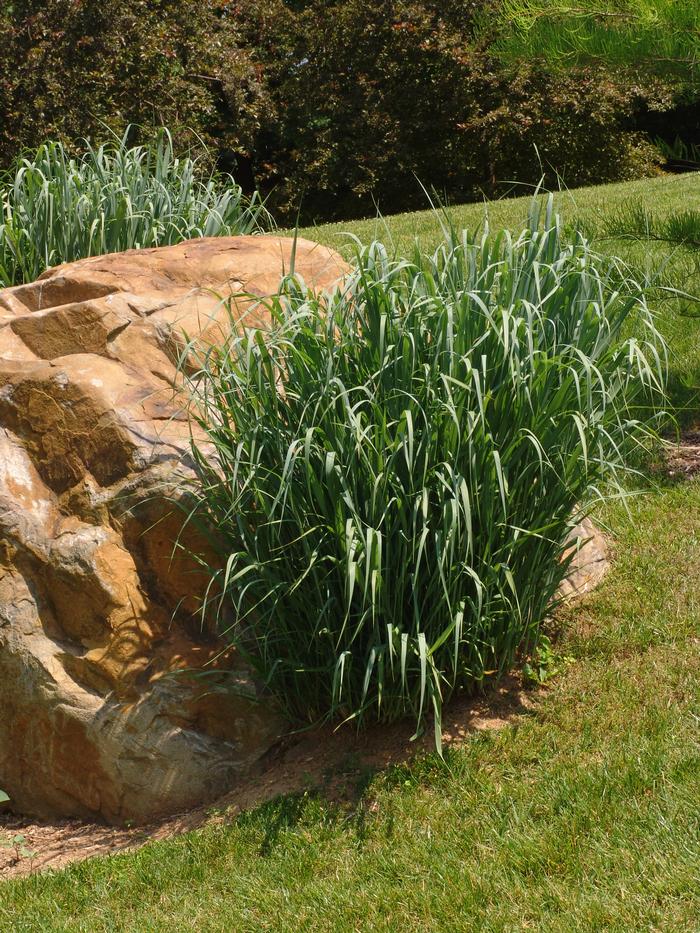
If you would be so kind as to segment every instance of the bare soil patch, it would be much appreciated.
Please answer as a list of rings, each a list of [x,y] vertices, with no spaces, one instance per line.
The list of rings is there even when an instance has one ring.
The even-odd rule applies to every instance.
[[[700,429],[694,429],[683,434],[678,443],[674,443],[668,446],[665,458],[665,468],[669,476],[690,478],[700,473]]]

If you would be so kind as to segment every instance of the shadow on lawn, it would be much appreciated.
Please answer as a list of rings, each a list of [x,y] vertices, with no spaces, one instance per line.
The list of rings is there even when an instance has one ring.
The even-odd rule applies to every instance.
[[[300,825],[310,811],[322,805],[325,819],[353,824],[359,841],[364,837],[367,821],[376,806],[372,793],[372,783],[378,775],[384,774],[389,782],[434,782],[440,771],[449,772],[451,751],[476,734],[500,730],[535,710],[537,693],[523,688],[518,676],[508,675],[481,696],[458,696],[443,710],[443,734],[444,760],[436,754],[432,728],[414,740],[414,724],[409,721],[368,727],[361,733],[350,727],[336,729],[325,727],[289,737],[267,755],[254,779],[246,781],[218,801],[215,810],[209,810],[209,821],[224,824],[234,819],[242,826],[256,828],[262,835],[260,855],[269,855],[284,832]]]
[[[0,816],[0,837],[22,833],[33,858],[14,859],[10,850],[0,864],[0,880],[63,867],[84,858],[133,850],[149,842],[174,836],[208,825],[225,825],[234,821],[261,833],[260,855],[270,855],[286,830],[295,828],[322,805],[325,819],[353,823],[359,842],[365,837],[369,816],[377,805],[372,796],[372,781],[384,772],[388,781],[433,782],[443,768],[449,770],[450,750],[477,734],[501,729],[534,711],[538,692],[524,689],[517,675],[509,675],[479,696],[456,696],[443,712],[443,741],[447,765],[435,753],[432,727],[413,741],[414,724],[409,721],[369,727],[361,733],[351,727],[325,727],[290,736],[279,742],[237,786],[211,806],[203,806],[149,825],[122,828],[71,820],[45,822],[10,815]]]

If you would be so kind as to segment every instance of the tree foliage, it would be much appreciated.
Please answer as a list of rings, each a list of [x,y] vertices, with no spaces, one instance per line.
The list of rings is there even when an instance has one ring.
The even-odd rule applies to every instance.
[[[632,116],[638,97],[636,88],[622,87],[598,69],[584,69],[569,75],[553,74],[527,63],[504,66],[495,59],[477,29],[479,4],[400,0],[374,5],[358,0],[310,0],[292,5],[281,0],[242,0],[235,7],[248,44],[262,64],[274,106],[267,111],[255,154],[257,177],[274,189],[273,205],[291,219],[301,205],[303,219],[345,218],[374,212],[376,201],[383,212],[425,206],[425,196],[417,179],[443,196],[457,200],[504,193],[516,182],[534,186],[544,173],[547,183],[555,187],[561,179],[569,185],[628,178],[654,169],[653,151],[632,130]]]
[[[650,48],[653,23],[657,21],[659,56],[679,55],[681,77],[653,75],[642,81],[633,68],[612,68],[602,55],[575,55],[568,46],[584,37],[590,22],[560,1],[545,5],[543,0],[391,0],[377,5],[356,0],[167,0],[20,0],[0,7],[0,160],[5,165],[20,151],[54,138],[70,148],[86,136],[96,145],[133,123],[142,126],[142,142],[160,125],[171,127],[177,148],[208,146],[247,189],[261,187],[281,222],[339,219],[374,213],[377,204],[385,212],[426,206],[421,183],[451,201],[504,194],[515,184],[534,185],[544,174],[547,185],[575,185],[624,179],[655,171],[659,156],[641,131],[674,140],[679,130],[655,115],[676,105],[682,91],[685,107],[695,107],[690,65],[682,70],[697,36],[697,12],[679,13],[674,21],[669,0],[601,0],[601,11],[620,9],[620,17],[606,17],[585,47],[590,51],[603,41],[609,19],[624,33],[633,10],[659,8],[659,19],[648,16],[647,39],[625,46],[628,59]],[[684,23],[692,30],[687,40],[677,31]],[[654,120],[640,123],[640,116],[652,111]]]
[[[170,126],[180,146],[205,143],[238,146],[253,139],[264,98],[260,81],[247,53],[239,45],[234,21],[225,14],[224,5],[208,0],[124,0],[21,0],[0,6],[0,26],[4,40],[0,45],[0,159],[4,164],[21,149],[32,148],[49,139],[73,144],[83,136],[102,141],[113,131],[120,137],[129,124],[146,128]]]

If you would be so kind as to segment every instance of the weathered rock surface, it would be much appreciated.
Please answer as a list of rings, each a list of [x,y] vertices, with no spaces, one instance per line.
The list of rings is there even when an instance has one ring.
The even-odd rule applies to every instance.
[[[195,240],[171,247],[92,258],[49,270],[35,284],[0,290],[0,784],[18,809],[34,815],[97,816],[111,822],[146,819],[212,799],[273,743],[280,725],[264,706],[219,690],[216,673],[204,680],[171,672],[198,669],[220,649],[193,618],[191,596],[199,588],[195,571],[171,553],[182,520],[162,492],[177,471],[187,472],[188,428],[174,390],[179,334],[216,336],[229,320],[220,297],[272,294],[290,265],[292,241],[267,236]],[[303,240],[296,247],[295,271],[316,288],[328,287],[345,270],[340,258],[330,250]],[[261,313],[250,299],[236,298],[236,316],[258,320]],[[249,692],[255,685],[230,655],[222,662]]]
[[[568,576],[560,586],[559,595],[564,601],[583,596],[592,591],[601,581],[609,568],[609,552],[606,538],[588,516],[574,528],[571,537],[571,549],[565,553],[572,555]]]

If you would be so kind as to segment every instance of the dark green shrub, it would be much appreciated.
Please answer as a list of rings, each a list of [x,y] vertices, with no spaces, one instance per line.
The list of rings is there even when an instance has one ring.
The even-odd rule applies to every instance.
[[[236,20],[224,14],[227,4],[208,0],[16,0],[0,5],[0,165],[6,165],[18,152],[50,139],[72,145],[84,139],[105,139],[105,126],[121,136],[128,125],[134,126],[130,142],[138,141],[136,127],[143,127],[143,141],[165,124],[172,130],[178,148],[189,148],[203,141],[237,149],[251,146],[265,97],[257,72],[238,43]]]
[[[270,206],[281,221],[295,222],[299,208],[304,221],[339,219],[375,213],[426,207],[418,180],[445,199],[460,201],[508,193],[514,184],[535,185],[543,174],[549,188],[562,180],[569,186],[637,177],[657,170],[658,154],[638,129],[677,105],[676,92],[698,99],[688,80],[672,88],[639,81],[634,73],[585,64],[550,68],[541,57],[506,55],[499,44],[505,15],[498,0],[465,4],[454,0],[398,0],[374,5],[355,0],[99,0],[22,0],[0,9],[0,165],[43,140],[54,139],[72,148],[81,138],[104,139],[105,125],[121,135],[128,123],[140,126],[129,142],[150,140],[158,126],[170,126],[178,149],[198,147],[201,139],[250,192],[258,185],[271,195]],[[665,121],[653,135],[666,135]]]
[[[280,218],[294,219],[300,206],[303,220],[340,219],[384,212],[426,207],[419,181],[455,202],[508,192],[514,183],[535,186],[543,175],[551,189],[562,179],[569,186],[631,178],[655,172],[659,159],[655,148],[634,132],[632,119],[639,95],[636,86],[621,86],[600,68],[553,74],[539,63],[504,65],[490,54],[487,38],[479,36],[472,20],[484,4],[440,3],[412,0],[370,5],[360,1],[286,3],[281,0],[239,0],[236,6],[247,45],[260,61],[274,106],[264,116],[256,147],[256,171],[260,183],[272,188],[271,205]]]
[[[505,233],[474,238],[449,234],[434,256],[393,262],[379,243],[358,251],[353,275],[330,296],[317,296],[291,278],[271,305],[273,333],[238,332],[223,346],[190,349],[200,365],[189,377],[195,420],[207,441],[192,441],[199,475],[194,516],[215,529],[221,550],[204,606],[217,611],[222,633],[245,653],[289,716],[306,722],[328,717],[389,720],[409,714],[420,725],[431,707],[439,730],[442,705],[456,689],[473,687],[511,667],[518,651],[531,649],[566,571],[565,543],[579,505],[584,513],[603,484],[616,482],[631,452],[648,434],[629,409],[641,394],[660,391],[664,373],[662,344],[641,294],[619,287],[619,272],[607,272],[582,240],[567,246],[550,218],[541,230],[534,215],[531,227],[514,240]],[[624,337],[633,319],[637,337]]]

